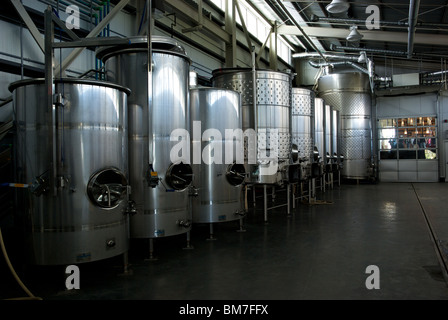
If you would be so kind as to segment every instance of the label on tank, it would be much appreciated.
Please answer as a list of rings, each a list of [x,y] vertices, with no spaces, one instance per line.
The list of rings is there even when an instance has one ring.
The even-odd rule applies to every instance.
[[[90,261],[91,259],[91,253],[89,252],[85,253],[81,253],[76,256],[76,261],[79,262],[83,262]]]
[[[156,231],[155,229],[154,235],[157,237],[164,236],[165,234],[165,230],[163,229],[157,229]]]
[[[218,220],[221,221],[225,221],[226,219],[226,215],[220,215],[219,217],[218,215]]]

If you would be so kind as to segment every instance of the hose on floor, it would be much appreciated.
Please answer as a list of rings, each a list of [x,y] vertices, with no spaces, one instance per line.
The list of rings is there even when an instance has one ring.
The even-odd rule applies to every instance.
[[[34,296],[31,292],[23,283],[15,271],[9,259],[5,246],[1,230],[1,227],[0,230],[0,245],[7,264],[13,276],[23,290],[27,293],[28,297],[11,298],[6,300],[42,300],[42,298]]]

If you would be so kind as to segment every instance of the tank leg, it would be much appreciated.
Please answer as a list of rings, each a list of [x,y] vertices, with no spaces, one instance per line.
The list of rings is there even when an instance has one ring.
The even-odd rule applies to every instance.
[[[292,187],[292,208],[295,209],[295,198],[296,184],[293,184]]]
[[[289,216],[291,215],[290,204],[290,195],[291,189],[290,191],[291,187],[289,183],[287,185],[287,213],[288,217]]]
[[[252,185],[253,201],[253,206],[256,207],[256,190],[255,185]]]
[[[123,253],[123,273],[119,274],[119,275],[123,276],[128,275],[132,275],[132,270],[130,269],[129,258],[128,251],[127,251]]]
[[[246,229],[244,229],[243,220],[243,216],[240,220],[239,218],[239,226],[240,228],[236,231],[239,232],[246,232]]]
[[[150,238],[149,241],[149,258],[148,258],[144,260],[153,261],[157,260],[157,259],[154,255],[154,242],[153,244],[154,239],[152,238]]]
[[[316,196],[316,178],[312,178],[310,186],[310,194],[309,203],[313,202],[312,201]]]
[[[248,191],[248,187],[246,184],[244,187],[244,200],[245,210],[247,213],[248,209],[248,203],[247,199]]]
[[[315,178],[311,178],[310,180],[309,178],[308,185],[308,201],[309,205],[311,203],[312,193],[312,180]]]
[[[263,186],[263,193],[264,209],[264,221],[266,225],[268,223],[267,212],[267,186],[265,183]]]
[[[210,233],[210,237],[206,240],[210,241],[217,240],[214,236],[213,225],[213,223],[210,223],[209,225]]]
[[[182,248],[186,250],[194,249],[194,248],[191,244],[191,237],[190,232],[192,231],[187,231],[186,235],[187,237],[187,243],[186,247]]]

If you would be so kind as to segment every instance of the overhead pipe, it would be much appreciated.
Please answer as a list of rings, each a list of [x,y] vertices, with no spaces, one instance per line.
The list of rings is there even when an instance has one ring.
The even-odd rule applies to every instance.
[[[319,17],[315,15],[311,15],[311,22],[322,22],[320,21],[327,22],[335,22],[348,23],[352,24],[354,23],[365,24],[367,20],[359,19],[344,18],[326,17]],[[395,22],[385,21],[379,21],[380,24],[386,24],[400,26],[407,26],[408,24],[407,22],[403,22],[399,21]]]
[[[321,57],[325,58],[323,59],[328,62],[328,59],[351,60],[349,61],[358,61],[359,57],[355,56],[338,55],[323,53],[307,52],[303,52],[305,53],[296,53],[291,56],[294,58],[306,58]]]
[[[409,10],[409,14],[408,25],[409,23],[408,32],[408,40],[407,55],[408,60],[412,57],[414,44],[414,40],[416,25],[417,18],[420,4],[420,0],[412,0],[410,1]]]
[[[407,55],[407,52],[390,50],[378,49],[367,48],[355,47],[343,46],[331,44],[330,47],[331,50],[338,50],[357,51],[363,51],[371,53],[387,54],[396,55]]]
[[[316,63],[312,61],[309,61],[309,64],[314,67],[316,68],[325,67],[332,67],[344,65],[348,65],[370,76],[371,73],[369,69],[364,68],[361,66],[351,61],[344,61],[330,62],[320,63]]]
[[[346,65],[350,66],[365,74],[369,76],[370,83],[372,92],[374,91],[374,81],[390,81],[390,79],[377,77],[375,74],[375,69],[374,62],[368,58],[365,52],[361,52],[360,56],[356,58],[352,57],[344,57],[348,59],[343,61],[316,63],[310,60],[309,63],[312,67],[318,68],[325,67],[325,72],[329,73],[328,67],[334,68],[335,66]],[[354,60],[361,62],[366,63],[367,69],[352,61]],[[344,58],[340,56],[335,56],[339,59]]]
[[[360,24],[365,25],[366,20],[360,19],[345,18],[325,17],[319,17],[315,15],[311,15],[311,23],[326,22],[333,22],[355,24]],[[377,21],[381,25],[386,25],[395,26],[408,27],[409,23],[405,21]],[[416,26],[425,27],[435,27],[448,28],[448,24],[444,23],[436,23],[420,22],[416,22]]]

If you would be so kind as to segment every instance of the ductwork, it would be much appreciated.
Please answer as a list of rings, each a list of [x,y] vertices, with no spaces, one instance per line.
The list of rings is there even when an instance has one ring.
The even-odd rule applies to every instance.
[[[310,15],[311,22],[317,23],[318,22],[332,22],[344,24],[357,24],[364,25],[366,21],[362,19],[341,18],[331,17],[319,17],[315,15]],[[409,23],[406,21],[378,21],[379,25],[388,26],[409,27]],[[448,24],[444,23],[440,23],[420,22],[416,21],[416,26],[427,27],[448,28]]]
[[[292,55],[292,58],[318,58],[322,56],[323,55],[326,59],[333,60],[337,60],[354,61],[358,61],[359,58],[356,56],[336,55],[324,53],[317,53],[311,52],[313,53],[306,52],[302,52],[304,53],[296,53]]]
[[[368,75],[370,75],[370,71],[367,69],[351,61],[341,61],[335,62],[317,63],[310,60],[309,63],[312,66],[316,68],[325,67],[330,67],[334,68],[336,66],[350,66]]]
[[[357,51],[362,51],[372,53],[384,54],[402,56],[407,55],[407,52],[403,51],[386,50],[380,49],[365,48],[355,47],[343,46],[331,44],[330,47],[331,50],[336,50]]]
[[[325,68],[325,73],[330,73],[329,68],[333,68],[336,66],[342,66],[340,65],[350,66],[359,71],[368,75],[370,80],[372,92],[374,88],[374,82],[376,79],[375,71],[375,67],[373,61],[368,58],[365,51],[362,51],[358,57],[352,56],[333,55],[322,53],[328,59],[342,60],[343,61],[338,61],[319,63],[309,60],[310,65],[316,68]],[[308,58],[317,57],[317,54],[313,53],[301,53],[292,55],[295,58]],[[365,68],[354,62],[362,63],[366,64],[367,68]]]
[[[407,56],[409,60],[412,56],[413,52],[414,40],[416,26],[418,13],[420,4],[420,0],[411,0],[410,3],[409,10],[409,14],[408,25],[409,23],[408,32],[408,45]]]

